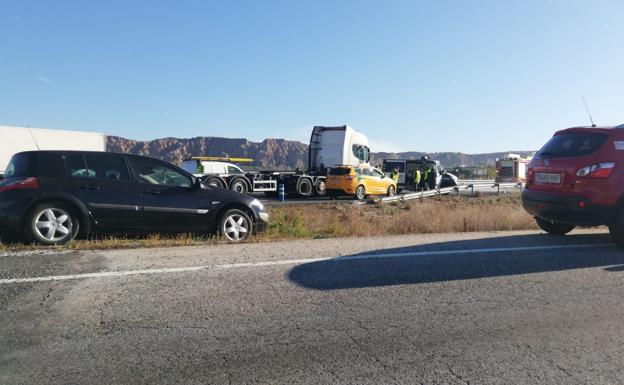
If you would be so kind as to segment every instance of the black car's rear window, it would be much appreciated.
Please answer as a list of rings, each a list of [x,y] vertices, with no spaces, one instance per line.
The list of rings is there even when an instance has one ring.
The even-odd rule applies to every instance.
[[[4,174],[5,178],[18,177],[28,177],[35,176],[35,172],[34,167],[35,165],[33,153],[21,153],[13,156],[9,162]]]
[[[350,174],[351,170],[351,168],[342,167],[340,168],[331,168],[329,172],[329,175],[337,176],[346,175]]]
[[[539,157],[552,158],[573,157],[590,155],[596,152],[604,143],[608,137],[608,134],[600,133],[573,132],[557,135],[550,139],[538,153]]]

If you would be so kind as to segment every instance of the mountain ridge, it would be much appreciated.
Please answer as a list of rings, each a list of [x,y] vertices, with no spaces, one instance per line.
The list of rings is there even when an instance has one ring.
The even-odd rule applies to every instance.
[[[260,142],[255,142],[242,138],[229,138],[209,136],[202,136],[191,138],[184,138],[168,137],[146,141],[139,141],[116,136],[107,136],[107,151],[149,156],[179,164],[185,159],[194,156],[242,157],[255,159],[252,168],[261,169],[277,169],[286,170],[306,168],[307,161],[308,145],[297,141],[275,138],[267,138]],[[505,156],[510,153],[515,153],[524,156],[531,155],[533,151],[514,151],[472,154],[457,152],[434,152],[409,151],[405,152],[371,152],[371,164],[381,164],[385,158],[417,159],[425,155],[440,161],[445,167],[493,165],[496,159]]]

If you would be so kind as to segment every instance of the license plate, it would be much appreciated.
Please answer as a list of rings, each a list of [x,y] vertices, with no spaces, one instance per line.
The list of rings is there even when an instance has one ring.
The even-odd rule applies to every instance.
[[[539,183],[559,184],[561,181],[561,175],[559,174],[547,173],[536,173],[536,182]]]

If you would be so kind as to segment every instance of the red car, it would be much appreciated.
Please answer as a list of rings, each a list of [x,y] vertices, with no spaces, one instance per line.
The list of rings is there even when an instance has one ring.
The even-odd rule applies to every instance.
[[[528,166],[526,187],[522,195],[523,206],[530,214],[534,215],[538,226],[550,234],[561,235],[568,233],[576,226],[591,226],[608,225],[611,236],[617,244],[624,247],[624,211],[622,207],[624,203],[624,125],[613,127],[575,127],[556,132],[531,161]]]

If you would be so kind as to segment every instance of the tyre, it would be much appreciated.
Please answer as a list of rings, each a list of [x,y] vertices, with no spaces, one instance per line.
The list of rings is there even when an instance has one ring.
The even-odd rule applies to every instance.
[[[319,179],[316,181],[315,188],[315,195],[321,197],[323,197],[327,194],[325,180],[323,179]]]
[[[395,187],[396,186],[392,185],[388,188],[387,195],[388,196],[390,197],[395,195],[396,194]]]
[[[25,220],[25,236],[28,241],[46,245],[59,245],[67,243],[76,237],[79,229],[79,221],[77,216],[71,208],[63,204],[51,202],[38,205],[27,214]]]
[[[618,247],[624,248],[624,212],[620,212],[616,218],[613,223],[608,226],[611,239]]]
[[[355,195],[355,199],[362,201],[363,200],[366,198],[366,193],[365,188],[363,185],[359,185],[356,189]]]
[[[234,243],[246,241],[249,238],[253,231],[253,223],[249,216],[244,211],[237,209],[230,209],[223,214],[219,222],[219,233],[226,241]]]
[[[313,193],[313,188],[312,181],[308,178],[299,178],[298,183],[297,181],[296,191],[298,195],[304,197],[308,197],[312,195]]]
[[[248,192],[248,188],[247,184],[245,180],[241,178],[236,178],[231,182],[230,186],[230,190],[240,193],[245,194]]]
[[[23,239],[22,240],[23,236],[21,238],[19,234],[11,231],[9,232],[0,233],[0,244],[8,244],[19,243],[24,240]]]
[[[221,188],[225,188],[225,186],[223,182],[218,178],[214,177],[210,177],[205,179],[204,180],[204,184],[205,184],[212,187]]]
[[[564,235],[573,230],[577,226],[558,223],[535,217],[536,222],[539,227],[543,230],[549,234],[554,235]]]

